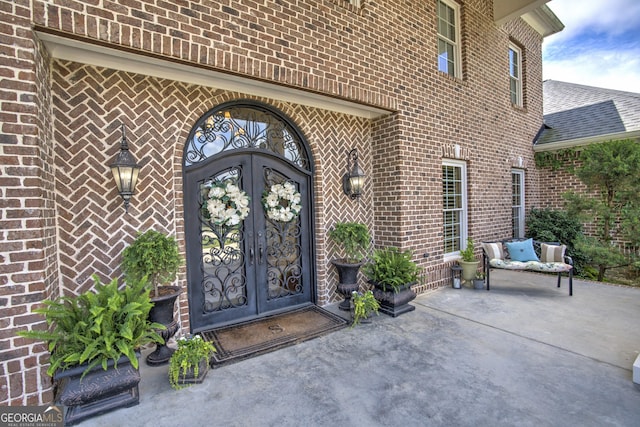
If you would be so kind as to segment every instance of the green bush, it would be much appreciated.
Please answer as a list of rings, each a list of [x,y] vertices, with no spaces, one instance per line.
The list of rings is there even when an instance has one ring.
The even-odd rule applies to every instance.
[[[116,368],[118,359],[126,355],[134,368],[138,368],[138,361],[135,352],[141,346],[152,342],[163,343],[164,339],[155,331],[165,329],[164,325],[148,322],[148,313],[152,306],[146,286],[146,281],[130,281],[122,290],[118,289],[117,279],[113,279],[109,284],[103,285],[95,275],[95,291],[88,291],[76,297],[62,297],[54,301],[44,301],[44,306],[33,311],[44,315],[49,326],[47,331],[38,330],[24,331],[18,335],[48,342],[48,348],[51,353],[50,366],[47,372],[51,376],[59,369],[65,369],[87,363],[83,376],[94,367],[100,364],[106,370],[108,361],[113,360]]]
[[[549,242],[558,242],[567,245],[567,255],[571,256],[574,262],[574,267],[576,274],[580,274],[589,262],[589,257],[580,248],[576,247],[577,242],[583,238],[582,225],[576,217],[568,215],[567,211],[547,209],[533,209],[527,214],[526,225],[528,231],[527,235],[535,240]]]
[[[177,272],[182,262],[182,258],[176,241],[173,237],[167,236],[162,233],[151,229],[143,233],[139,233],[134,242],[124,249],[122,256],[122,268],[125,274],[125,281],[137,281],[142,280],[146,277],[150,282],[154,289],[154,296],[158,297],[158,286],[172,282],[176,278]]]
[[[407,284],[417,282],[420,268],[416,263],[412,261],[412,252],[408,250],[403,252],[394,247],[390,247],[374,251],[372,261],[363,267],[364,274],[374,283],[382,287],[383,291],[388,287],[392,288],[394,292],[398,292],[401,286]]]
[[[370,234],[366,225],[361,223],[353,222],[340,222],[335,224],[334,228],[329,231],[328,235],[330,239],[342,247],[343,252],[346,256],[346,261],[352,263],[359,263],[365,256],[370,244]]]

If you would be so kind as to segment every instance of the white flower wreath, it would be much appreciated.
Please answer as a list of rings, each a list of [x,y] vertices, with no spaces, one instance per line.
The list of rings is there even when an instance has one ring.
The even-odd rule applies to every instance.
[[[280,184],[275,184],[270,187],[270,191],[265,191],[263,195],[262,202],[268,218],[273,221],[284,222],[289,222],[298,216],[301,210],[301,196],[292,183],[288,182]]]
[[[209,220],[216,225],[228,226],[237,225],[249,215],[249,196],[237,186],[232,180],[226,180],[223,182],[218,182],[214,183],[208,193],[205,205],[207,213],[209,214]]]

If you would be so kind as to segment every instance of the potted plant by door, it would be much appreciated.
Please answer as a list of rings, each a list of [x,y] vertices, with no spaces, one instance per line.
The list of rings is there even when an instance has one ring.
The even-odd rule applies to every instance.
[[[352,327],[358,325],[360,322],[365,321],[374,314],[378,315],[378,311],[380,307],[379,303],[371,290],[367,290],[366,292],[362,293],[355,291],[352,294],[351,302],[352,304]]]
[[[380,311],[393,317],[415,310],[415,306],[407,304],[417,296],[410,286],[416,283],[421,269],[412,259],[412,254],[411,250],[401,251],[395,246],[374,251],[372,262],[368,263],[363,267],[363,271],[374,287],[373,294],[380,303]]]
[[[473,280],[473,288],[477,290],[485,289],[484,288],[485,280],[485,276],[483,272],[479,271],[477,271]]]
[[[460,251],[461,258],[458,262],[462,269],[462,279],[469,283],[474,279],[479,263],[475,258],[474,251],[474,244],[471,238],[469,236],[466,243],[466,248]]]
[[[176,351],[171,356],[169,364],[169,379],[171,386],[175,389],[180,389],[190,385],[202,383],[208,372],[209,368],[209,360],[211,356],[216,350],[213,343],[203,340],[199,334],[192,337],[183,337],[177,341],[178,347]]]
[[[85,292],[75,297],[65,297],[44,301],[44,306],[33,311],[44,315],[48,326],[48,330],[35,330],[19,332],[20,336],[47,341],[51,357],[47,373],[52,376],[56,387],[55,402],[65,406],[65,425],[72,425],[85,419],[117,408],[133,406],[139,403],[138,385],[140,378],[138,358],[140,347],[151,342],[162,343],[163,339],[156,331],[164,329],[163,325],[151,323],[147,318],[152,305],[145,281],[128,281],[123,289],[119,289],[117,279],[113,279],[109,284],[103,285],[95,275],[94,290]]]
[[[139,281],[147,278],[152,288],[151,299],[153,307],[149,315],[152,322],[163,324],[166,328],[161,332],[164,339],[164,344],[156,346],[155,351],[149,354],[146,359],[148,365],[160,365],[168,363],[174,350],[165,345],[180,327],[174,317],[174,303],[183,290],[179,287],[167,285],[175,280],[179,268],[182,263],[182,259],[175,239],[155,230],[149,230],[143,233],[139,233],[134,242],[125,249],[122,256],[122,269],[125,275],[125,280]]]
[[[342,257],[331,261],[338,271],[339,281],[337,288],[338,292],[344,296],[344,300],[339,304],[339,308],[346,311],[350,310],[350,300],[353,291],[357,291],[359,287],[357,281],[357,277],[360,267],[364,264],[363,260],[369,248],[370,242],[370,234],[366,225],[358,222],[340,222],[335,224],[328,234],[329,238],[339,246]]]

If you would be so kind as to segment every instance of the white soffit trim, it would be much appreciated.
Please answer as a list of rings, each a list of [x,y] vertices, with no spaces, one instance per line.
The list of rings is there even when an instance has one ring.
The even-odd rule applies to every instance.
[[[494,0],[493,3],[494,21],[498,27],[511,20],[519,17],[547,3],[550,0]]]
[[[36,32],[53,58],[66,60],[123,71],[210,87],[289,102],[370,119],[392,114],[393,111],[289,87],[193,66],[127,51],[118,50],[104,46],[85,42],[44,32]]]
[[[555,142],[537,145],[533,145],[534,152],[541,152],[552,151],[570,148],[614,140],[634,139],[640,141],[640,131],[632,131],[630,132],[624,132],[608,134],[562,141]]]
[[[562,31],[564,29],[564,25],[548,6],[544,5],[539,8],[522,15],[522,19],[541,35],[543,38]]]

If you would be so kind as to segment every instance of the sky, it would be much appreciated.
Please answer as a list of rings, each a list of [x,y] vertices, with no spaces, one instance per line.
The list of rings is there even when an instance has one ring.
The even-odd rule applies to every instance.
[[[552,0],[546,4],[565,25],[563,32],[545,38],[543,44],[543,78],[604,88],[640,93],[640,0]]]

